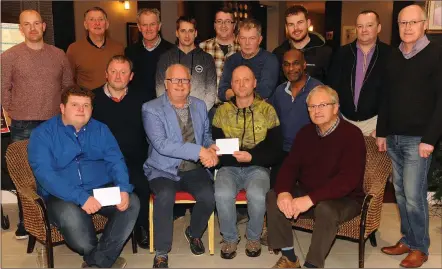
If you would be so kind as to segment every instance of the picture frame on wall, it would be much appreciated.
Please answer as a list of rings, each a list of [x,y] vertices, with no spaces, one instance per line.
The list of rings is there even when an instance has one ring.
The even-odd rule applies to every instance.
[[[127,44],[128,46],[138,42],[140,39],[141,41],[142,36],[138,29],[137,23],[128,22],[127,21],[126,26]]]
[[[430,33],[442,33],[442,0],[438,0],[436,1],[426,1],[426,7],[428,24],[428,28],[427,32]]]

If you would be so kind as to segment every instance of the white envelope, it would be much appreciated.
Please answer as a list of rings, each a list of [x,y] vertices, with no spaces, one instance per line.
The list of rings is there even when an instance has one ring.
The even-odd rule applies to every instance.
[[[120,188],[118,187],[109,187],[105,188],[93,189],[93,195],[95,199],[97,199],[101,206],[106,206],[117,205],[121,203]]]
[[[237,138],[230,138],[228,139],[216,139],[216,145],[219,149],[219,151],[217,151],[217,154],[233,154],[235,150],[236,151],[239,151],[239,139]]]

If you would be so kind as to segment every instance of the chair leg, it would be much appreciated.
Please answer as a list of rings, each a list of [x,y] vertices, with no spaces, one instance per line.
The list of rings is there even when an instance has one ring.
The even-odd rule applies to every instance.
[[[52,242],[49,242],[46,246],[47,259],[48,263],[48,268],[54,268],[54,264],[53,247]]]
[[[135,230],[133,230],[131,234],[132,249],[134,254],[138,253],[137,252],[137,244],[135,236]]]
[[[36,237],[32,236],[34,235],[29,234],[28,242],[27,251],[28,255],[29,253],[33,253],[35,247],[36,241]]]
[[[150,196],[149,205],[149,229],[150,239],[149,237],[150,243],[149,250],[151,254],[154,253],[154,233],[153,216],[153,212],[154,200],[152,195]]]
[[[375,234],[376,231],[374,231],[370,234],[369,238],[370,242],[373,247],[377,247],[376,235]]]
[[[365,249],[365,241],[363,237],[362,236],[359,240],[359,268],[364,268]]]
[[[208,233],[209,249],[209,253],[210,255],[214,255],[214,242],[215,238],[214,233],[215,223],[214,218],[214,214],[213,211],[209,219],[208,224]]]

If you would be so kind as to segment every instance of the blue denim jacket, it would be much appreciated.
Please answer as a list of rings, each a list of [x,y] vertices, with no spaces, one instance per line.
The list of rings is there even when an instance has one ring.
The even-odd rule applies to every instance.
[[[190,114],[194,130],[196,143],[187,143],[183,142],[182,132],[179,125],[177,116],[166,94],[164,94],[159,97],[144,104],[142,108],[142,114],[143,122],[149,144],[149,156],[143,167],[148,181],[160,177],[168,178],[179,182],[178,168],[182,160],[187,160],[198,161],[201,147],[209,147],[213,142],[210,131],[207,111],[205,103],[200,99],[190,96]]]

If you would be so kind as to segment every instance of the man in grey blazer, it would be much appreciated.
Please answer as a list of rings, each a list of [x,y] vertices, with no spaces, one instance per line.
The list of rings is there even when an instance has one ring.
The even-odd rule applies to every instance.
[[[168,67],[165,76],[165,82],[166,93],[159,97],[143,105],[142,110],[143,121],[149,144],[149,156],[143,167],[152,191],[155,195],[154,210],[154,225],[155,229],[154,244],[156,251],[153,268],[168,268],[168,253],[171,249],[173,228],[173,209],[176,191],[185,191],[190,193],[196,200],[190,225],[185,232],[186,238],[189,242],[192,253],[199,256],[205,252],[204,246],[201,240],[207,222],[214,209],[215,205],[213,182],[209,173],[205,168],[214,167],[218,162],[218,158],[215,152],[217,148],[213,143],[209,129],[209,122],[206,105],[202,100],[190,96],[191,80],[188,68],[180,64],[175,64]]]

